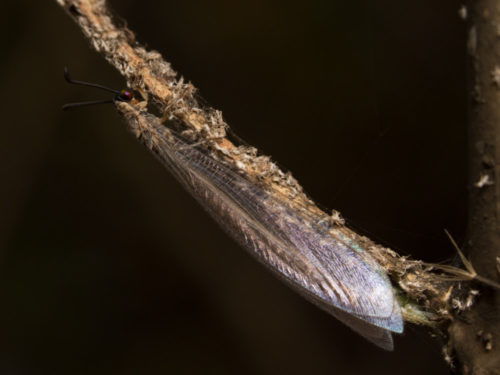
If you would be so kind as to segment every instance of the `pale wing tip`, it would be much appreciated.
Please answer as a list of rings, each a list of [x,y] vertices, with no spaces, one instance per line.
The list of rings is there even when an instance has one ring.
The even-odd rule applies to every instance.
[[[384,330],[382,331],[378,337],[374,338],[373,339],[365,336],[365,338],[377,346],[387,351],[393,351],[394,349],[394,345],[392,336],[388,331]]]
[[[371,324],[383,329],[397,333],[402,333],[404,329],[404,324],[399,305],[395,298],[393,301],[393,307],[390,315],[386,317],[379,317],[369,316],[358,314],[353,314],[358,318]]]
[[[386,329],[373,324],[363,319],[339,310],[332,311],[331,314],[359,334],[372,343],[385,350],[390,351],[394,350],[393,338],[390,332]]]
[[[388,322],[386,329],[396,333],[402,333],[404,329],[404,325],[400,307],[395,297],[394,299],[393,306],[393,310]]]

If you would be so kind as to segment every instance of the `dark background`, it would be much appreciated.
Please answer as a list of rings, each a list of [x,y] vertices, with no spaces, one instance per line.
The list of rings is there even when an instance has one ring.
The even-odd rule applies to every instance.
[[[18,1],[1,4],[3,45],[1,64],[3,122],[0,140],[0,374],[158,374],[163,373],[246,374],[442,374],[448,372],[441,358],[441,345],[422,329],[406,324],[404,335],[396,336],[393,354],[377,348],[287,288],[231,241],[129,133],[111,105],[62,112],[59,107],[66,102],[105,98],[106,94],[65,84],[61,73],[66,64],[75,78],[93,80],[120,89],[123,79],[90,47],[77,28],[54,1]],[[406,255],[429,261],[448,261],[455,255],[442,230],[447,227],[460,243],[464,236],[466,208],[465,106],[465,23],[457,16],[458,1],[258,1],[141,1],[112,1],[115,10],[137,34],[138,40],[161,52],[177,71],[199,88],[204,99],[222,111],[236,133],[293,172],[309,194],[323,206],[339,210],[355,228]]]

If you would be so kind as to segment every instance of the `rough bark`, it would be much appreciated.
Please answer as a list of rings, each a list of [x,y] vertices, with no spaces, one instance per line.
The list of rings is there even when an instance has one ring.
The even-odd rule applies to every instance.
[[[469,205],[469,210],[467,234],[467,253],[477,273],[491,280],[499,280],[500,241],[498,215],[500,207],[498,198],[500,191],[500,110],[500,3],[495,0],[469,1],[467,11],[469,80],[468,78],[469,100]],[[468,311],[463,314],[463,319],[455,320],[450,327],[450,346],[456,357],[457,370],[464,374],[500,374],[500,290],[482,285],[479,290],[478,302]]]

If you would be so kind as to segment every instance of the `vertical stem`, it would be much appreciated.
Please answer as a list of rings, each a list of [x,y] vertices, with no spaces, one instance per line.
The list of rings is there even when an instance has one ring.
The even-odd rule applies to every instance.
[[[500,235],[498,218],[500,189],[500,2],[496,0],[470,0],[467,7],[468,15],[467,30],[468,34],[467,51],[468,49],[469,131],[469,215],[467,233],[467,253],[478,274],[492,280],[498,281],[497,259],[500,255]],[[465,374],[500,374],[500,291],[480,284],[478,301],[465,315],[463,320],[456,320],[450,327],[450,348],[454,351],[460,371]]]

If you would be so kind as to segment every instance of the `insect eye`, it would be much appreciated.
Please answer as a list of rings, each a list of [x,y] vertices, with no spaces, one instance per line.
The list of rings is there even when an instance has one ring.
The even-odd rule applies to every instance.
[[[121,90],[117,98],[118,99],[121,101],[123,101],[127,102],[133,99],[133,93],[130,91],[124,89],[122,90]]]

